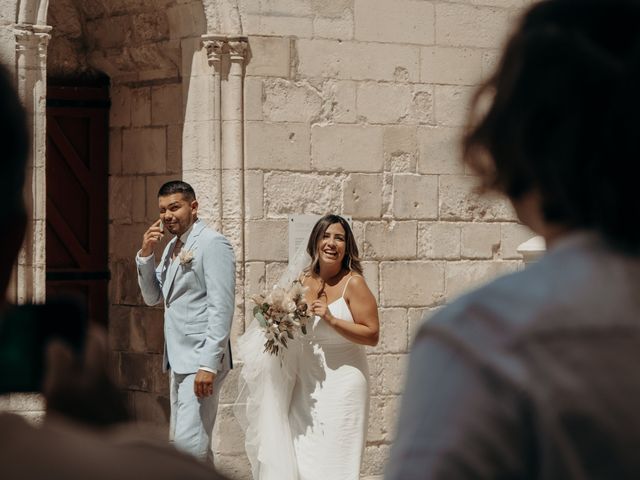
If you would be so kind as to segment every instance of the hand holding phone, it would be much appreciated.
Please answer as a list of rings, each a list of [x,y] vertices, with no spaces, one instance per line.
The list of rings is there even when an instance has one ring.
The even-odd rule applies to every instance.
[[[143,235],[143,240],[140,254],[143,258],[153,254],[154,250],[156,246],[162,239],[164,235],[164,226],[162,221],[163,220],[159,219],[151,225]]]

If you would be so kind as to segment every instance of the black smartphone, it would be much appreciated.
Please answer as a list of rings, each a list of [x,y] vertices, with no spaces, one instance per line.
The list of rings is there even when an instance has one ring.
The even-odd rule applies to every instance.
[[[0,393],[17,392],[37,392],[41,391],[45,367],[45,355],[47,344],[55,338],[67,344],[76,353],[82,353],[88,325],[88,319],[85,308],[73,299],[59,298],[43,304],[32,304],[8,307],[0,316]]]

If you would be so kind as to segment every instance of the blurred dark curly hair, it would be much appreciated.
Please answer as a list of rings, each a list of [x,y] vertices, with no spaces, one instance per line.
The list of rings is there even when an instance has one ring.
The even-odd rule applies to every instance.
[[[534,190],[541,195],[545,220],[575,229],[586,229],[599,232],[615,246],[636,254],[640,254],[640,203],[638,193],[640,185],[640,0],[548,0],[535,5],[527,12],[510,38],[494,75],[478,90],[472,104],[472,118],[464,140],[464,159],[481,177],[484,187],[500,191],[515,200]]]

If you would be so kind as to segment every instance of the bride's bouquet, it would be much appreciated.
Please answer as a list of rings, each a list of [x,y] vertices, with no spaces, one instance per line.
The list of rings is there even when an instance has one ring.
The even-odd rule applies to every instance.
[[[303,286],[300,281],[296,280],[287,289],[276,286],[269,293],[260,295],[254,295],[250,298],[255,304],[252,314],[265,333],[266,341],[264,345],[264,351],[274,355],[280,355],[287,346],[288,340],[293,340],[298,333],[306,334],[306,323],[312,316],[304,294],[308,288]]]

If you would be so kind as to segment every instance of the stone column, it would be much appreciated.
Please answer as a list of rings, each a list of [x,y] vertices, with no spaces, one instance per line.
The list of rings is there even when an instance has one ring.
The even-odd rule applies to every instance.
[[[25,187],[25,199],[30,219],[24,243],[19,256],[10,298],[20,303],[31,302],[41,302],[45,301],[46,269],[46,159],[46,57],[51,26],[19,24],[14,27],[16,42],[17,89],[28,114],[29,127],[32,135],[32,149],[28,163]]]
[[[216,138],[219,139],[217,150],[220,156],[221,206],[221,223],[222,231],[233,244],[237,262],[237,274],[236,303],[241,319],[233,333],[241,333],[244,329],[244,181],[244,110],[243,101],[245,61],[248,50],[247,37],[212,35],[204,35],[203,41],[208,53],[209,62],[214,71],[214,124],[216,128]]]

